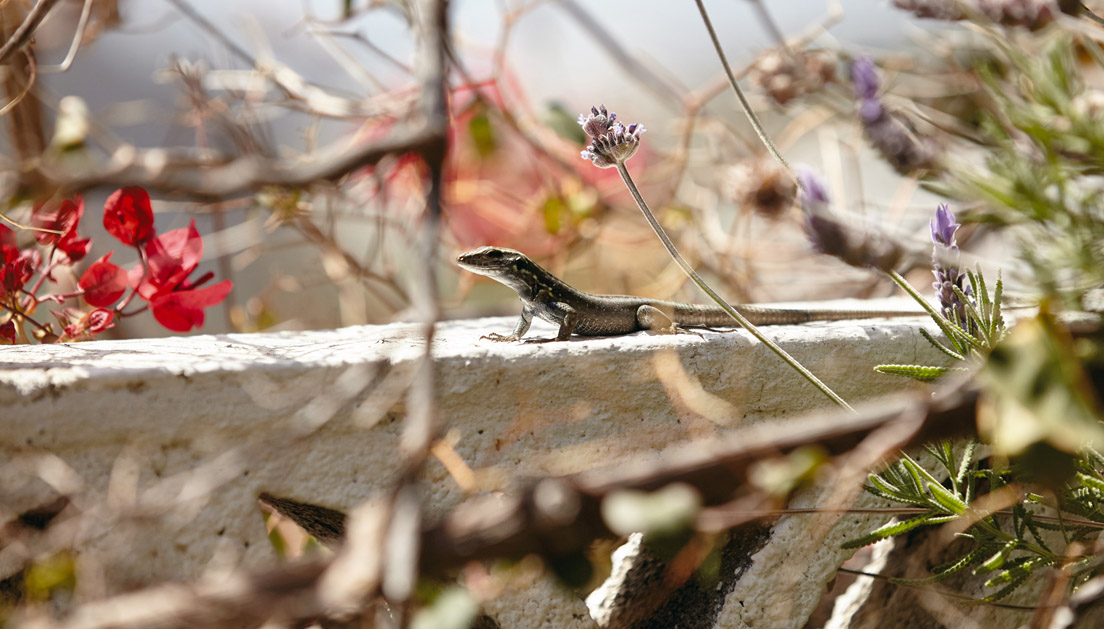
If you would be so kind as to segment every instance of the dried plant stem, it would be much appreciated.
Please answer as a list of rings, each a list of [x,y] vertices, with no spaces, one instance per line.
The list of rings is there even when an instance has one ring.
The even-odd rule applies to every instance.
[[[702,0],[695,0],[701,16],[730,83],[734,90],[745,113],[758,136],[771,154],[786,170],[799,188],[802,186],[789,164],[779,151],[766,132],[761,122],[743,93],[731,68],[705,8]]]
[[[820,391],[841,407],[854,411],[850,405],[806,368],[770,339],[720,296],[704,281],[681,255],[649,208],[632,179],[624,163],[619,161],[617,168],[620,175],[651,227],[682,271],[703,291],[753,336],[769,348]]]

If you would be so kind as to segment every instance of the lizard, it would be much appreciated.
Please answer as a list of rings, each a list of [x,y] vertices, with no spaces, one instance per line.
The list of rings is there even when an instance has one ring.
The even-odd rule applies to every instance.
[[[631,296],[590,294],[574,288],[517,250],[502,247],[484,246],[459,255],[456,262],[463,269],[492,278],[514,290],[522,302],[522,312],[513,332],[508,335],[493,333],[481,337],[488,340],[510,342],[519,341],[529,329],[534,315],[559,327],[555,338],[540,341],[566,341],[574,334],[582,336],[614,336],[649,330],[666,333],[674,333],[689,328],[729,327],[736,323],[724,310],[717,306],[696,305]],[[754,325],[782,325],[816,321],[830,321],[889,317],[924,316],[923,312],[867,310],[805,309],[783,309],[737,304],[736,309]]]

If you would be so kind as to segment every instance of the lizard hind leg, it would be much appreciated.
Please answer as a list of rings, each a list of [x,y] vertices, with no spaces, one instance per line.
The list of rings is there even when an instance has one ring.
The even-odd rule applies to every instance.
[[[661,334],[692,334],[701,337],[700,333],[677,324],[668,313],[652,305],[645,304],[640,306],[636,312],[637,323],[641,330],[646,330]]]
[[[645,304],[638,307],[636,314],[637,323],[640,330],[650,331],[661,334],[695,333],[676,324],[670,315],[659,308],[652,305]]]

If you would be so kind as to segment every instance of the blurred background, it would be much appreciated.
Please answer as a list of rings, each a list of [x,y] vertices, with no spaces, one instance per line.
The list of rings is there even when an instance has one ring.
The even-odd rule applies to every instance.
[[[451,3],[452,67],[449,75],[450,145],[446,167],[439,286],[446,317],[515,313],[519,309],[512,292],[450,264],[458,252],[487,244],[518,248],[583,290],[701,301],[655,240],[614,170],[599,170],[578,156],[585,143],[575,117],[597,103],[647,128],[641,151],[628,164],[645,196],[687,257],[731,300],[766,302],[892,295],[891,282],[817,253],[804,235],[793,182],[769,157],[741,112],[693,3],[458,0]],[[406,2],[169,0],[116,2],[61,0],[35,36],[36,88],[49,137],[63,97],[76,96],[86,105],[92,131],[75,153],[100,161],[121,145],[310,160],[319,147],[373,142],[415,111],[414,44]],[[708,3],[717,32],[754,108],[790,162],[807,164],[827,178],[835,210],[853,227],[884,232],[920,251],[930,246],[928,224],[938,199],[922,183],[930,165],[891,167],[867,142],[848,72],[856,55],[871,55],[880,65],[883,92],[899,100],[923,128],[963,126],[946,112],[969,105],[978,82],[967,74],[979,35],[954,23],[925,21],[882,0],[794,0],[782,3],[732,1]],[[322,328],[408,319],[414,235],[424,208],[424,166],[412,155],[393,155],[334,180],[295,187],[270,187],[213,201],[181,191],[152,191],[159,232],[186,226],[194,216],[205,245],[202,268],[236,285],[227,300],[209,312],[203,332]],[[84,193],[87,208],[81,235],[94,237],[90,261],[117,247],[113,261],[126,269],[138,258],[104,233],[99,212],[114,186],[88,186]],[[106,336],[128,337],[166,334],[150,317],[123,318]],[[1005,262],[1002,241],[979,239],[974,248],[988,263]],[[16,201],[5,212],[16,220],[28,217],[30,204]],[[930,271],[918,270],[909,277],[919,286],[930,282]],[[5,181],[10,187],[17,167],[9,160]]]

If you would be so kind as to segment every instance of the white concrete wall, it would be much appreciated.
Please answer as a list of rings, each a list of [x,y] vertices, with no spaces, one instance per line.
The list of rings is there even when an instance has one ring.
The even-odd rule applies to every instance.
[[[146,339],[0,348],[0,508],[10,514],[48,502],[57,492],[78,489],[79,506],[103,514],[99,525],[76,532],[84,561],[107,574],[113,587],[128,588],[160,580],[196,577],[212,563],[261,565],[274,559],[255,500],[260,491],[346,511],[394,483],[399,468],[398,441],[403,414],[403,392],[423,350],[415,324],[395,324],[310,332]],[[504,489],[524,477],[566,474],[659,454],[666,449],[829,404],[822,396],[744,331],[667,336],[645,334],[544,344],[508,344],[479,340],[480,334],[512,330],[512,318],[442,322],[434,348],[441,414],[456,441],[455,450],[474,471],[481,490]],[[908,380],[873,373],[875,363],[944,362],[917,332],[919,325],[935,330],[929,319],[921,317],[765,327],[772,337],[850,402],[910,387]],[[426,470],[427,508],[431,519],[460,503],[465,494],[436,460]],[[830,302],[821,308],[910,308],[909,301],[885,300],[874,303]],[[19,558],[7,549],[0,553],[0,577]],[[553,329],[538,322],[530,336],[552,336]]]

